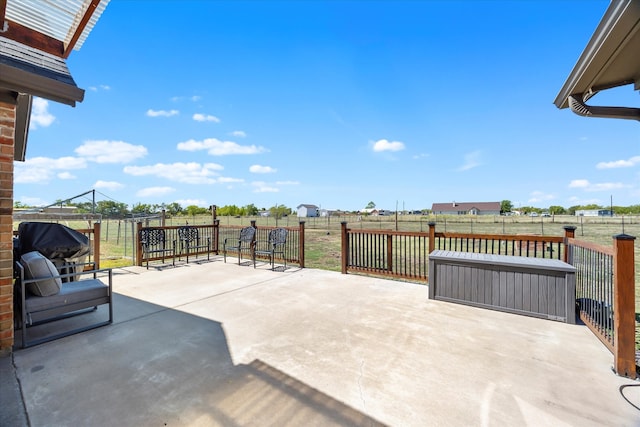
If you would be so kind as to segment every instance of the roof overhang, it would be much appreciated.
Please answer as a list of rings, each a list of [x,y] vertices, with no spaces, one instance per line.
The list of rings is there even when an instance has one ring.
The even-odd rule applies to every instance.
[[[19,93],[25,93],[73,106],[84,99],[84,90],[78,88],[69,71],[64,59],[35,49],[26,45],[0,36],[0,88]]]
[[[559,108],[570,108],[577,114],[585,116],[640,120],[640,108],[610,107],[594,107],[584,103],[598,92],[620,86],[633,85],[633,90],[640,90],[640,0],[613,0],[609,6],[590,40],[553,103]]]
[[[78,50],[85,40],[109,2],[109,0],[67,0],[60,2],[37,0],[0,0],[0,99],[16,106],[14,159],[23,161],[25,157],[33,96],[73,106],[83,100],[85,91],[77,86],[67,67],[66,60],[72,50]]]

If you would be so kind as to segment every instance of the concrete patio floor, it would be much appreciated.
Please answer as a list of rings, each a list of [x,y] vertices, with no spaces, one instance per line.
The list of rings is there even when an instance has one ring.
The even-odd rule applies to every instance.
[[[640,426],[640,413],[623,396],[640,407],[640,382],[618,377],[611,371],[612,355],[586,327],[429,300],[427,286],[319,270],[291,268],[273,272],[262,262],[257,267],[225,263],[217,257],[210,262],[183,264],[158,270],[134,267],[114,270],[114,324],[23,350],[0,359],[2,379],[0,426],[376,426]],[[104,309],[63,322],[85,322],[87,317],[105,315]],[[50,324],[38,328],[45,334]]]

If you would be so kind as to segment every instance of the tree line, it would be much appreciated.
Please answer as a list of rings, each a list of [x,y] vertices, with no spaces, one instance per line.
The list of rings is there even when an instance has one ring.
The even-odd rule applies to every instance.
[[[628,206],[605,206],[594,204],[589,204],[587,205],[577,205],[566,208],[556,205],[552,205],[545,209],[531,206],[527,206],[519,207],[517,210],[524,214],[529,214],[534,212],[538,214],[545,212],[547,212],[551,215],[575,215],[576,211],[583,210],[612,210],[614,215],[640,215],[640,204]],[[501,203],[501,213],[512,212],[514,208],[512,202],[509,200],[503,200]]]
[[[159,214],[163,211],[170,216],[192,216],[212,214],[212,206],[207,208],[194,205],[183,207],[177,202],[163,204],[148,204],[140,203],[134,204],[131,208],[125,203],[108,200],[103,200],[95,202],[95,207],[92,202],[81,202],[77,203],[63,202],[57,203],[58,206],[74,206],[76,213],[93,213],[102,215],[105,218],[124,218],[134,216],[138,216]],[[271,216],[280,218],[292,214],[292,210],[284,205],[276,205],[269,208],[258,209],[253,203],[245,206],[239,207],[235,205],[228,205],[216,208],[217,215],[224,216],[257,216],[266,211]],[[28,209],[37,207],[29,206],[18,201],[14,202],[14,209]]]
[[[74,206],[77,213],[94,213],[99,214],[106,218],[124,218],[134,216],[150,215],[159,214],[164,210],[168,216],[192,216],[212,214],[212,206],[207,208],[194,205],[183,207],[177,202],[157,204],[148,204],[140,203],[134,204],[131,208],[125,203],[108,200],[96,201],[95,207],[92,202],[72,203],[68,202],[60,202],[59,206]],[[553,205],[546,208],[530,206],[519,207],[517,210],[524,214],[547,212],[551,215],[574,215],[577,210],[600,210],[613,209],[614,215],[640,215],[640,204],[628,206],[603,206],[594,204],[577,205],[566,208],[562,206]],[[252,203],[245,206],[229,205],[217,207],[216,212],[218,216],[257,216],[264,213],[276,218],[281,218],[295,213],[291,208],[277,204],[268,208],[259,208]],[[505,214],[514,210],[513,202],[504,199],[501,203],[501,213]],[[20,209],[36,208],[15,200],[13,208]],[[366,208],[375,208],[375,203],[369,202]],[[421,210],[425,215],[430,213],[430,209]],[[356,211],[352,213],[360,213]]]

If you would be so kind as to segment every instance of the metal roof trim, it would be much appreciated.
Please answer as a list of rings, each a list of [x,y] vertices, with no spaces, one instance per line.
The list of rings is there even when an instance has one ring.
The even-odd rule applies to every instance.
[[[557,96],[554,103],[558,108],[569,108],[569,96],[578,95],[583,99],[587,99],[601,90],[633,83],[633,80],[626,79],[604,85],[598,85],[598,78],[604,74],[607,68],[617,56],[626,43],[634,37],[637,37],[640,30],[640,0],[620,0],[611,2],[593,35]],[[634,88],[638,89],[640,82],[636,79]]]

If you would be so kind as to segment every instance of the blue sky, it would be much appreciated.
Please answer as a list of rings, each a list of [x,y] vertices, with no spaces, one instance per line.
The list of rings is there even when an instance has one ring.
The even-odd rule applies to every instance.
[[[307,203],[330,209],[359,210],[372,201],[381,209],[429,209],[434,202],[512,201],[515,206],[571,206],[591,203],[624,206],[640,203],[640,127],[637,121],[583,118],[552,103],[608,6],[608,1],[337,1],[153,1],[112,0],[81,49],[72,53],[67,63],[86,99],[75,107],[35,99],[26,162],[16,162],[14,200],[31,205],[43,205],[94,189],[117,202],[154,204],[178,202],[184,205],[254,205],[265,209],[280,203],[292,208]],[[597,95],[589,102],[595,105],[639,106],[638,93],[628,86]]]

